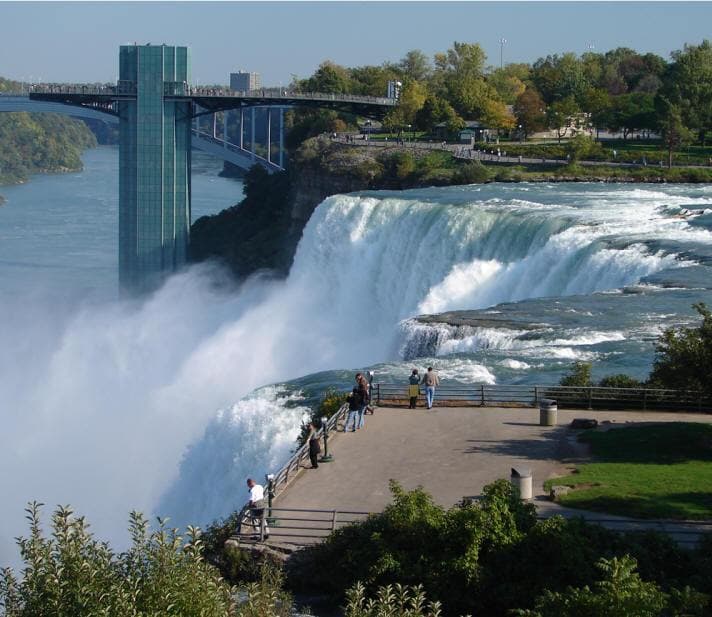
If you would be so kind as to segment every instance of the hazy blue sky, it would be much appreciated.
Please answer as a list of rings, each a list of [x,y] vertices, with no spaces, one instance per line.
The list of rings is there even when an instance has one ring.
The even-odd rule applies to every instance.
[[[492,64],[499,64],[500,38],[505,37],[504,61],[532,61],[545,54],[565,51],[584,52],[590,43],[600,52],[622,45],[667,56],[686,42],[698,43],[712,34],[712,2],[285,2],[112,2],[0,2],[0,76],[50,81],[113,81],[117,74],[118,46],[130,42],[187,45],[192,48],[193,78],[203,83],[227,83],[229,72],[240,69],[262,72],[264,84],[288,83],[291,74],[307,77],[324,58],[346,65],[379,64],[386,60],[398,60],[408,50],[418,48],[430,55],[447,49],[454,40],[481,43]]]

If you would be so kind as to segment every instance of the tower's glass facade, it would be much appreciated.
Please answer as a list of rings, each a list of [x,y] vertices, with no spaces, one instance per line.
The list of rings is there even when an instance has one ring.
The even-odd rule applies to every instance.
[[[159,284],[164,275],[173,271],[185,262],[189,237],[190,203],[191,103],[185,100],[176,100],[173,95],[185,95],[190,81],[190,55],[186,46],[121,46],[119,92],[135,94],[135,99],[119,102],[120,127],[119,246],[119,279],[122,290],[132,292],[150,291]]]

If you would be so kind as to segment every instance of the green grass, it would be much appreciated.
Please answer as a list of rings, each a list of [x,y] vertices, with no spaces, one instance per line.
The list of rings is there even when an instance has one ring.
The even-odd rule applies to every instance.
[[[573,475],[549,480],[544,484],[547,490],[555,484],[576,487],[572,492],[560,498],[560,503],[565,506],[641,518],[712,519],[712,425],[692,423],[668,423],[649,426],[616,428],[605,432],[587,431],[580,436],[580,440],[591,445],[593,462],[580,465]]]

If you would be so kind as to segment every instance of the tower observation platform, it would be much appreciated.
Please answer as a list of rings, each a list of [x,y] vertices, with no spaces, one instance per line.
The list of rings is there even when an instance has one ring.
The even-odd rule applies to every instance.
[[[49,84],[33,86],[29,94],[30,100],[75,106],[119,117],[119,281],[122,292],[143,293],[156,288],[167,275],[185,265],[189,242],[191,189],[190,180],[192,138],[196,136],[208,142],[211,138],[193,127],[194,119],[204,115],[239,109],[242,126],[244,109],[268,108],[268,144],[271,125],[271,109],[278,108],[280,112],[280,147],[283,142],[282,110],[287,107],[322,108],[374,119],[381,118],[398,103],[395,99],[342,94],[292,92],[282,88],[237,92],[226,89],[191,87],[190,50],[186,47],[140,45],[129,45],[120,47],[119,78],[116,86],[73,86]],[[282,168],[281,146],[279,163],[271,160],[269,150],[265,160],[255,156],[254,151],[245,160],[261,164],[271,172]],[[247,152],[241,142],[235,151]],[[254,144],[254,113],[252,117]]]

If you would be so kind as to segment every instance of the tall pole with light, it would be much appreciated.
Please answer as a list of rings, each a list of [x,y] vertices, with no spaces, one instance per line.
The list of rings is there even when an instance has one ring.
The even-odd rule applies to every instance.
[[[322,457],[319,462],[325,463],[333,461],[333,457],[328,451],[328,420],[327,416],[322,416],[321,418],[324,440],[324,453]]]
[[[507,41],[505,38],[501,38],[499,42],[500,44],[500,67],[502,70],[503,66],[503,48]]]

